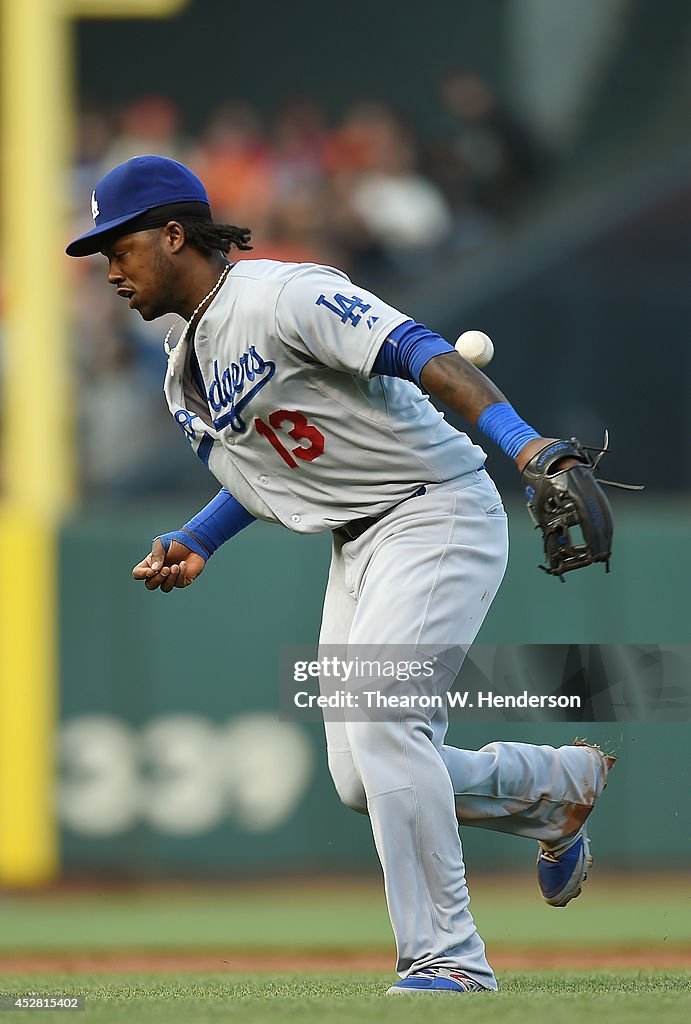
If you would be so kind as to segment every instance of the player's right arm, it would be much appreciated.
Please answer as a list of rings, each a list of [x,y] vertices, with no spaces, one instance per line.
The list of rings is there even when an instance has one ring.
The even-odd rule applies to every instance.
[[[420,383],[425,390],[481,430],[494,441],[512,458],[521,472],[533,455],[554,439],[541,437],[537,432],[520,418],[503,394],[485,374],[450,347],[449,351],[435,355],[425,364],[420,374]]]
[[[481,430],[514,460],[520,472],[534,454],[550,443],[550,439],[542,437],[520,417],[497,386],[482,372],[459,354],[447,341],[421,324],[410,321],[394,328],[380,349],[373,364],[374,372],[402,377],[411,380]]]
[[[227,540],[255,521],[254,517],[223,487],[212,500],[179,530],[156,537],[152,543],[151,552],[131,570],[133,579],[144,583],[147,590],[160,589],[165,593],[186,587],[193,583],[203,570],[209,557]]]

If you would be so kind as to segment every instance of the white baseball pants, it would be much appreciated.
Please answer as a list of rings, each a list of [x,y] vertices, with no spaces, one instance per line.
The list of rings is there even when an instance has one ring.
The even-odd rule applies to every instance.
[[[403,976],[429,966],[458,967],[488,989],[497,987],[470,910],[458,821],[554,842],[575,831],[586,818],[605,783],[608,765],[596,749],[584,746],[554,747],[496,742],[474,752],[446,746],[447,711],[426,712],[416,709],[399,711],[381,720],[333,720],[325,721],[329,766],[338,793],[345,805],[368,815],[383,870],[387,903],[397,946],[397,970]],[[448,483],[428,487],[427,493],[402,503],[354,541],[342,542],[335,536],[319,645],[347,646],[348,656],[382,647],[404,647],[407,651],[468,647],[475,637],[504,575],[507,557],[507,521],[500,497],[487,472],[480,469]],[[389,686],[400,693],[400,683],[382,678],[366,683],[384,693]],[[446,692],[456,673],[450,670],[447,680],[433,680],[434,692]]]

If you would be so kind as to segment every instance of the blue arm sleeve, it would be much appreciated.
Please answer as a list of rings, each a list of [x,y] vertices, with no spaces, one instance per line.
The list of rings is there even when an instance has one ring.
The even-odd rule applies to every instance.
[[[378,353],[373,365],[373,373],[388,376],[394,376],[410,380],[419,385],[421,372],[428,361],[436,355],[454,351],[453,347],[439,335],[431,331],[425,326],[413,321],[408,321],[391,331]]]
[[[164,535],[160,537],[166,552],[171,541],[176,540],[207,559],[226,541],[238,533],[256,519],[240,504],[228,490],[222,488],[214,498],[181,529]]]

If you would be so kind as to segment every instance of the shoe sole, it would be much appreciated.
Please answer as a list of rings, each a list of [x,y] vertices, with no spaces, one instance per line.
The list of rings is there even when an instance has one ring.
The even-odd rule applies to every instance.
[[[460,989],[456,990],[448,989],[430,989],[400,988],[394,985],[387,990],[386,995],[429,995],[448,996],[471,995],[484,990],[481,989],[468,991]]]
[[[404,989],[398,988],[394,985],[389,988],[386,993],[388,995],[458,995],[468,994],[459,990],[455,992],[451,990],[433,989],[418,989],[406,988]]]

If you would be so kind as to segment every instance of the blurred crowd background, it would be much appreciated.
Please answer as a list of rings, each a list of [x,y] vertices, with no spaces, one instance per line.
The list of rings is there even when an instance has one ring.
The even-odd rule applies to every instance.
[[[682,386],[691,373],[685,340],[690,318],[685,278],[691,212],[688,101],[691,7],[682,0],[662,0],[659,8],[638,0],[596,0],[577,5],[540,0],[499,0],[489,5],[431,3],[424,22],[404,4],[394,25],[380,6],[355,3],[347,26],[319,15],[313,3],[274,13],[268,30],[256,11],[232,12],[216,0],[196,0],[180,18],[163,23],[84,23],[79,33],[79,112],[69,196],[73,233],[90,225],[89,198],[95,181],[118,161],[150,151],[188,162],[207,185],[216,219],[252,227],[254,248],[248,257],[330,263],[452,340],[470,326],[493,333],[498,355],[490,372],[543,432],[580,433],[595,444],[608,425],[623,456],[620,472],[635,473],[634,450],[654,464],[647,484],[660,490],[689,489],[691,481]],[[202,474],[170,426],[160,391],[164,363],[160,341],[169,323],[143,324],[104,285],[102,260],[72,262],[81,480],[87,497],[203,490]],[[653,420],[664,408],[677,471],[671,476],[656,461]],[[665,334],[678,391],[664,380],[662,367],[649,368],[651,334]],[[242,50],[243,40],[261,40],[244,61],[225,57],[230,38]],[[178,45],[186,73],[171,76],[165,61]],[[516,488],[510,469],[498,461],[499,483]]]
[[[91,223],[88,200],[94,185],[111,167],[133,156],[152,152],[177,159],[194,169],[206,185],[216,221],[252,227],[253,252],[230,257],[323,263],[338,267],[369,289],[386,291],[435,272],[448,258],[474,254],[512,224],[526,204],[551,179],[550,153],[538,134],[500,99],[490,82],[471,69],[452,69],[437,82],[441,128],[433,136],[381,97],[352,102],[338,117],[330,115],[316,94],[289,96],[268,116],[247,99],[229,95],[211,108],[205,118],[191,130],[173,97],[149,94],[115,107],[85,105],[78,116],[78,142],[71,182],[74,231],[87,230]],[[159,389],[164,367],[161,323],[148,324],[130,313],[104,281],[104,260],[93,259],[72,268],[76,279],[74,316],[76,351],[83,382],[83,482],[90,491],[111,487],[159,490],[169,479],[170,461],[151,456],[169,448],[166,410],[153,397]],[[160,475],[149,472],[152,460],[162,466]]]
[[[599,0],[576,5],[548,0],[497,0],[489,5],[431,3],[423,21],[404,4],[394,25],[382,7],[355,2],[348,27],[320,14],[312,2],[273,12],[269,28],[255,10],[232,11],[219,0],[196,0],[167,22],[80,22],[77,33],[77,110],[73,163],[68,184],[71,235],[90,226],[90,195],[96,181],[119,161],[151,151],[188,163],[206,183],[216,219],[252,228],[254,249],[244,257],[329,263],[452,340],[472,326],[493,334],[498,355],[490,372],[543,433],[579,432],[596,443],[604,426],[644,458],[655,459],[653,418],[665,412],[676,473],[667,474],[656,460],[647,484],[662,491],[691,487],[691,456],[681,439],[689,427],[682,390],[691,373],[684,336],[690,320],[687,281],[691,211],[688,105],[691,7],[683,0]],[[204,491],[202,475],[169,422],[160,392],[164,363],[161,340],[170,322],[142,323],[104,284],[104,265],[96,259],[70,262],[80,476],[85,499]],[[649,368],[651,338],[664,333],[675,370],[671,393],[661,366]],[[498,483],[516,486],[500,459]],[[621,472],[635,471],[635,461],[624,454]],[[629,399],[643,389],[650,389],[642,406]],[[171,52],[181,72],[169,73]]]

